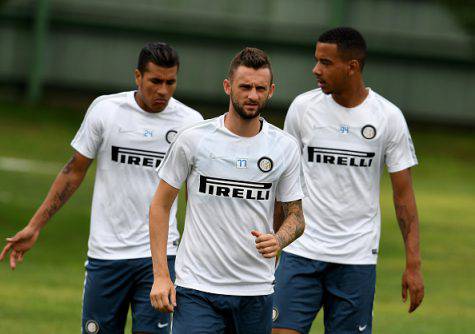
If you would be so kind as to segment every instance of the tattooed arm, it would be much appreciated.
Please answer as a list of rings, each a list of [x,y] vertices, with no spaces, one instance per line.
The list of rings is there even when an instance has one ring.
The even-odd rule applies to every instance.
[[[282,203],[277,201],[275,201],[274,209],[274,213],[273,220],[274,218],[273,225],[273,229],[274,231],[278,231],[282,225],[285,219],[283,210]]]
[[[305,224],[301,200],[296,201],[288,202],[282,202],[282,207],[284,216],[284,220],[281,226],[276,232],[276,236],[278,239],[281,250],[291,243],[303,234],[305,228]]]
[[[76,151],[71,159],[63,168],[57,176],[52,185],[45,199],[24,229],[20,231],[13,237],[7,239],[7,243],[0,255],[2,261],[7,254],[11,249],[10,258],[10,268],[15,269],[17,261],[21,262],[25,252],[29,250],[35,243],[39,235],[41,229],[48,221],[68,200],[82,182],[92,161],[91,159],[85,157]]]
[[[302,208],[302,203],[300,199],[292,202],[276,202],[276,208],[277,212],[274,215],[274,226],[275,234],[266,234],[256,231],[251,232],[256,238],[256,247],[263,256],[267,258],[271,258],[278,255],[279,251],[291,243],[304,233],[305,223]],[[281,224],[282,216],[281,212],[283,212],[283,221]],[[281,205],[281,209],[277,207],[279,205]]]
[[[394,203],[397,219],[402,235],[404,241],[406,257],[406,267],[402,279],[402,298],[404,302],[407,300],[407,290],[409,290],[410,298],[410,303],[409,312],[413,312],[422,302],[424,295],[424,287],[421,269],[421,260],[419,248],[419,223],[415,198],[412,183],[412,179],[410,169],[406,169],[402,171],[390,174],[392,184]]]

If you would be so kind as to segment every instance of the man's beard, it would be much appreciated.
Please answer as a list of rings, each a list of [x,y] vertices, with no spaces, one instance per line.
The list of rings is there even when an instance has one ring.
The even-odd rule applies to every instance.
[[[267,104],[267,100],[261,105],[258,104],[258,106],[254,111],[250,112],[246,112],[244,108],[244,105],[239,104],[239,102],[234,99],[231,94],[231,101],[235,111],[242,119],[249,120],[253,119],[259,116],[262,109],[263,110],[264,109],[266,104]]]

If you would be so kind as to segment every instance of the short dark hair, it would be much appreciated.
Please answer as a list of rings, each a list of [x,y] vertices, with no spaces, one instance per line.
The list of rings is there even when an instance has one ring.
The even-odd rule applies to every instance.
[[[320,35],[318,42],[324,43],[337,44],[337,48],[342,57],[347,60],[354,59],[359,61],[361,70],[363,70],[364,65],[367,54],[367,46],[362,34],[355,29],[350,27],[338,27],[327,31]]]
[[[246,47],[234,56],[230,64],[228,73],[228,77],[231,79],[235,71],[239,66],[243,66],[255,69],[256,70],[263,68],[268,68],[270,72],[271,76],[271,84],[273,81],[273,77],[271,65],[269,58],[265,52],[257,48]]]
[[[179,66],[179,58],[176,50],[167,44],[162,42],[152,42],[146,44],[141,50],[139,55],[137,69],[143,74],[147,70],[147,66],[149,62],[151,62],[160,67],[170,68],[175,66]]]

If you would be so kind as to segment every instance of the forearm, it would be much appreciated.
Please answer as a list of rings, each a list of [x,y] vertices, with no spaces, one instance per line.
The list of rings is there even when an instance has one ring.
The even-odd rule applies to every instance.
[[[73,157],[63,168],[57,176],[52,185],[46,197],[43,202],[30,220],[29,225],[40,230],[51,218],[69,199],[74,192],[75,192],[82,182],[87,170],[75,170],[73,167],[75,157]]]
[[[281,227],[284,221],[284,215],[282,205],[282,203],[277,201],[276,200],[274,208],[273,223],[273,229],[275,232],[278,231]]]
[[[170,208],[166,208],[157,204],[153,200],[150,210],[150,217],[149,221],[150,227],[150,242],[152,258],[154,279],[160,276],[170,277],[167,260],[167,246],[169,226],[169,222]]]
[[[394,202],[397,220],[401,231],[405,246],[406,260],[406,266],[412,268],[416,269],[420,268],[421,260],[419,246],[419,223],[415,198],[412,189],[410,189],[401,194],[394,194]]]
[[[283,215],[285,218],[280,227],[275,233],[279,243],[281,249],[285,248],[285,247],[291,243],[303,234],[305,227],[305,223],[301,203],[301,199],[297,201],[281,203],[282,205]]]

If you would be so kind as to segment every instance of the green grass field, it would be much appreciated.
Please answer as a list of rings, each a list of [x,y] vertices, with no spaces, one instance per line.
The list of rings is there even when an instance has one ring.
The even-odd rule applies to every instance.
[[[421,224],[421,243],[426,296],[421,308],[414,314],[407,314],[408,305],[402,304],[400,294],[400,280],[404,265],[403,243],[395,219],[388,176],[384,177],[382,183],[382,236],[374,314],[374,333],[436,334],[441,333],[473,333],[475,324],[475,240],[475,167],[475,132],[438,128],[412,131],[420,163],[413,174]],[[90,205],[94,173],[90,173],[80,189],[70,201],[52,220],[43,231],[34,249],[26,255],[25,262],[12,273],[6,263],[0,263],[0,333],[78,333],[80,329],[81,303],[89,222]],[[40,160],[50,164],[29,172],[8,169],[0,164],[0,238],[11,236],[26,223],[42,200],[57,172],[72,153],[69,143],[81,121],[81,115],[63,116],[71,114],[61,110],[31,109],[10,105],[0,104],[0,158],[7,157]],[[322,314],[318,314],[311,333],[322,333]],[[178,218],[183,222],[183,212]],[[130,334],[130,320],[127,327]]]

